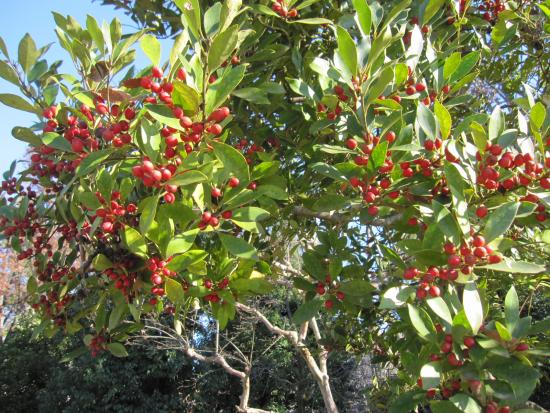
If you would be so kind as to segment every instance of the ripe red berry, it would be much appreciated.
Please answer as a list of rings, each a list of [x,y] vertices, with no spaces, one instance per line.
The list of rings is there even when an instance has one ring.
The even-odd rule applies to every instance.
[[[152,69],[152,76],[155,78],[162,78],[163,76],[163,72],[161,68],[157,66],[154,66]]]
[[[457,267],[459,266],[461,262],[461,258],[459,256],[455,255],[450,255],[452,256],[449,256],[447,261],[450,266],[453,267]]]
[[[417,83],[417,85],[416,83],[414,87],[416,91],[417,92],[423,92],[426,88],[426,86],[425,85],[421,83]]]
[[[479,206],[476,210],[476,215],[480,218],[484,218],[488,213],[488,208],[482,205],[483,206]]]
[[[327,310],[331,310],[333,308],[334,304],[334,303],[331,299],[325,301],[324,305]]]
[[[431,297],[439,297],[441,293],[439,287],[435,285],[432,285],[429,289],[429,293]]]
[[[444,245],[444,249],[446,254],[453,254],[456,252],[456,248],[455,245],[449,242]]]
[[[471,348],[475,347],[476,343],[475,339],[472,337],[469,336],[465,337],[463,341],[465,346],[471,349]]]
[[[232,217],[232,211],[223,211],[225,212],[221,212],[223,213],[221,214],[224,219],[231,219]]]
[[[222,193],[220,189],[215,187],[214,186],[211,190],[211,196],[215,198],[216,198],[220,197]]]
[[[346,140],[346,145],[348,149],[352,150],[356,149],[356,148],[358,145],[357,141],[354,139],[350,138]]]
[[[236,177],[231,177],[228,182],[228,185],[232,188],[234,188],[238,186],[240,182],[238,178]]]
[[[214,121],[218,123],[223,121],[230,113],[230,111],[228,107],[221,107],[212,112],[208,118],[209,121]]]
[[[515,351],[521,352],[529,350],[529,345],[526,343],[519,343],[516,348]]]

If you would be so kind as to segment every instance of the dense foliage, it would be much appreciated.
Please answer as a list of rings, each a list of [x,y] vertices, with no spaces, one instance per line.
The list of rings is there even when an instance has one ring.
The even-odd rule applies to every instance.
[[[548,75],[544,62],[520,56],[547,57],[550,4],[533,2],[403,1],[398,3],[317,1],[261,2],[178,0],[173,3],[153,2],[161,11],[181,18],[181,24],[149,21],[138,3],[132,14],[146,28],[124,37],[118,20],[101,25],[90,15],[84,27],[70,17],[54,14],[59,42],[73,60],[79,77],[56,73],[60,63],[48,64],[30,36],[21,39],[16,63],[1,42],[0,77],[20,86],[23,97],[1,94],[2,103],[38,114],[38,124],[15,128],[12,135],[31,144],[29,167],[15,174],[15,166],[5,176],[1,224],[5,236],[22,261],[28,259],[36,270],[26,285],[31,304],[43,317],[36,334],[83,333],[84,346],[71,353],[127,355],[124,343],[137,337],[180,347],[190,358],[218,365],[242,383],[242,395],[236,410],[249,413],[250,379],[255,367],[253,353],[232,344],[219,348],[220,333],[235,316],[250,317],[296,349],[318,385],[327,411],[337,412],[328,364],[337,354],[375,352],[377,359],[397,369],[392,412],[404,412],[426,403],[435,412],[520,412],[536,386],[547,355],[549,319],[532,321],[532,300],[548,294],[550,178],[550,116],[545,104]],[[208,354],[195,351],[194,330],[215,318],[215,340]],[[176,34],[167,62],[161,63],[161,42],[146,30],[152,24],[160,35]],[[287,305],[276,325],[262,314],[271,298],[275,307]],[[133,67],[136,42],[151,61],[150,68]],[[173,314],[173,328],[157,324],[154,314]],[[283,286],[283,294],[269,294],[275,286]],[[483,98],[479,90],[494,90]]]

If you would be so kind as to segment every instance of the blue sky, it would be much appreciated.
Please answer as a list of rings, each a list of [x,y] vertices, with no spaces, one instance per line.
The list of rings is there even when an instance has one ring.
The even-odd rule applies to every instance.
[[[110,7],[102,6],[90,0],[19,0],[10,2],[9,6],[0,13],[0,36],[4,39],[12,59],[17,58],[17,49],[19,41],[27,32],[31,34],[38,47],[57,41],[54,31],[55,25],[51,11],[55,11],[64,15],[72,15],[84,26],[87,14],[92,14],[100,23],[103,19],[109,21],[116,16],[121,20],[123,27],[123,32],[135,32],[135,24],[119,10]],[[0,153],[0,172],[7,170],[14,159],[19,159],[24,156],[26,144],[17,140],[11,136],[11,131],[14,126],[27,126],[37,120],[35,116],[0,104],[0,138],[2,142]],[[47,60],[51,62],[57,60],[68,60],[66,52],[55,43],[46,55]],[[0,78],[0,93],[19,93],[18,89],[13,85]],[[66,73],[72,73],[72,68],[70,64],[64,64],[59,71]]]

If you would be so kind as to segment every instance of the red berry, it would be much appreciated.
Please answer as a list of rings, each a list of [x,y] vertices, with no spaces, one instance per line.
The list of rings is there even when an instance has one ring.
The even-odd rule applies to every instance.
[[[346,140],[346,145],[348,149],[352,150],[356,149],[356,148],[358,145],[357,141],[354,139],[350,138]]]
[[[476,210],[476,215],[480,218],[484,218],[488,213],[488,208],[482,205],[483,206],[479,206]]]
[[[472,337],[466,336],[463,341],[465,346],[471,349],[471,348],[475,347],[476,343],[475,339]]]
[[[238,178],[234,177],[231,177],[229,180],[228,185],[232,188],[234,188],[238,186],[240,182]]]
[[[214,186],[211,190],[211,196],[215,198],[216,198],[220,197],[222,193],[220,189],[215,187]]]
[[[155,78],[162,78],[163,76],[163,72],[161,68],[157,66],[154,66],[152,69],[152,76]]]

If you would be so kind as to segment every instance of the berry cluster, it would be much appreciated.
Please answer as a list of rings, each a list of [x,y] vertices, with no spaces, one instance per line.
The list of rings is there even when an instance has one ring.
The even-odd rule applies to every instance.
[[[153,284],[151,291],[154,295],[163,296],[165,292],[164,288],[160,287],[164,281],[164,277],[171,277],[177,274],[166,267],[171,260],[169,257],[166,261],[156,257],[151,257],[147,262],[147,267],[151,272],[150,279]]]
[[[505,4],[504,0],[484,0],[482,4],[479,5],[479,10],[483,13],[483,17],[486,21],[491,22],[496,21],[500,13],[505,10]]]
[[[289,19],[298,17],[298,12],[296,8],[293,8],[289,10],[288,7],[287,2],[284,0],[275,0],[275,1],[272,6],[272,10],[274,11],[280,16],[284,18]]]
[[[203,282],[203,286],[208,290],[212,292],[204,296],[205,302],[209,302],[216,303],[220,302],[221,299],[219,295],[219,292],[228,288],[229,286],[229,280],[226,276],[222,280],[215,284],[212,280],[206,278]]]
[[[118,202],[121,196],[120,192],[114,191],[111,195],[111,201],[107,203],[102,195],[98,192],[95,193],[96,198],[103,205],[95,211],[95,215],[91,216],[91,220],[99,219],[101,221],[100,230],[98,234],[99,237],[103,237],[106,235],[116,233],[125,226],[121,219],[125,218],[132,219],[137,212],[136,204],[130,203],[126,206],[122,205]]]
[[[345,298],[345,294],[341,291],[338,290],[338,284],[334,281],[332,281],[330,275],[325,276],[325,282],[320,281],[316,284],[315,289],[316,293],[321,296],[327,295],[328,296],[324,303],[324,305],[327,310],[331,310],[334,306],[334,298],[339,301],[343,301]]]
[[[91,339],[89,345],[90,353],[92,357],[95,357],[100,353],[107,350],[105,337],[101,336],[102,335],[97,335]]]
[[[128,269],[133,267],[133,260],[130,258],[126,258],[116,263],[115,267],[111,268],[105,270],[104,273],[108,278],[114,282],[114,287],[122,292],[125,296],[129,296],[133,288],[135,282],[137,278],[137,273],[128,271]]]

